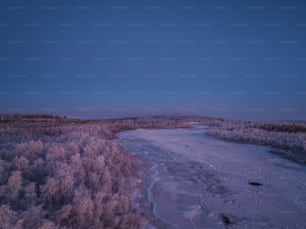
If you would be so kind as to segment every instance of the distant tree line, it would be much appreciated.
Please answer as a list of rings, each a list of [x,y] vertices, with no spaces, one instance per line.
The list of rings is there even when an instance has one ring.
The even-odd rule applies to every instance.
[[[266,123],[262,123],[264,124],[259,124],[258,127],[259,128],[270,131],[285,132],[289,133],[306,132],[306,125],[301,125],[293,123],[289,124],[283,123],[285,124],[280,124]]]

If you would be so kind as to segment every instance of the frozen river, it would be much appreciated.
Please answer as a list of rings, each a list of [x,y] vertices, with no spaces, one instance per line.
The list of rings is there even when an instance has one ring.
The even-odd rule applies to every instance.
[[[140,155],[149,162],[149,169],[145,175],[145,196],[152,206],[151,212],[153,216],[148,228],[306,228],[306,167],[286,160],[269,153],[269,148],[258,146],[225,142],[206,135],[206,127],[190,129],[153,130],[138,130],[119,133],[119,140],[122,145],[133,154]]]

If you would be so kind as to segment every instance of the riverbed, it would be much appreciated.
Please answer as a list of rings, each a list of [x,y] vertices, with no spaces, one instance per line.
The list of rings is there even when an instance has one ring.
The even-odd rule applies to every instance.
[[[122,132],[118,135],[120,144],[133,154],[139,155],[148,162],[149,168],[145,173],[145,180],[143,184],[144,196],[150,204],[151,219],[146,228],[255,228],[306,228],[306,167],[287,160],[270,153],[269,147],[233,143],[214,138],[207,135],[207,127],[187,129],[170,129],[164,130],[142,129]]]

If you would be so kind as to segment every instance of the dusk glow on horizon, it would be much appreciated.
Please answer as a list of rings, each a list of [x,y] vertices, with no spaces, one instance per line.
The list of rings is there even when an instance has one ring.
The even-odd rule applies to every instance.
[[[0,2],[0,66],[1,72],[0,95],[0,113],[49,113],[81,118],[101,118],[152,115],[199,115],[238,119],[275,120],[283,119],[306,120],[306,1],[253,1],[249,0],[221,1],[170,1],[112,1],[108,0],[98,1],[18,1],[14,0]]]

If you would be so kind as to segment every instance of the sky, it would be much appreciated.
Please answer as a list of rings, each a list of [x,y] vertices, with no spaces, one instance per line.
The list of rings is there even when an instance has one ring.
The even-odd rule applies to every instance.
[[[203,115],[237,119],[275,120],[284,119],[306,119],[306,2],[301,0],[273,0],[269,1],[257,0],[208,1],[202,0],[139,0],[53,1],[31,0],[27,1],[3,0],[0,5],[0,113],[51,113],[83,118],[100,118],[167,114],[190,115]]]

